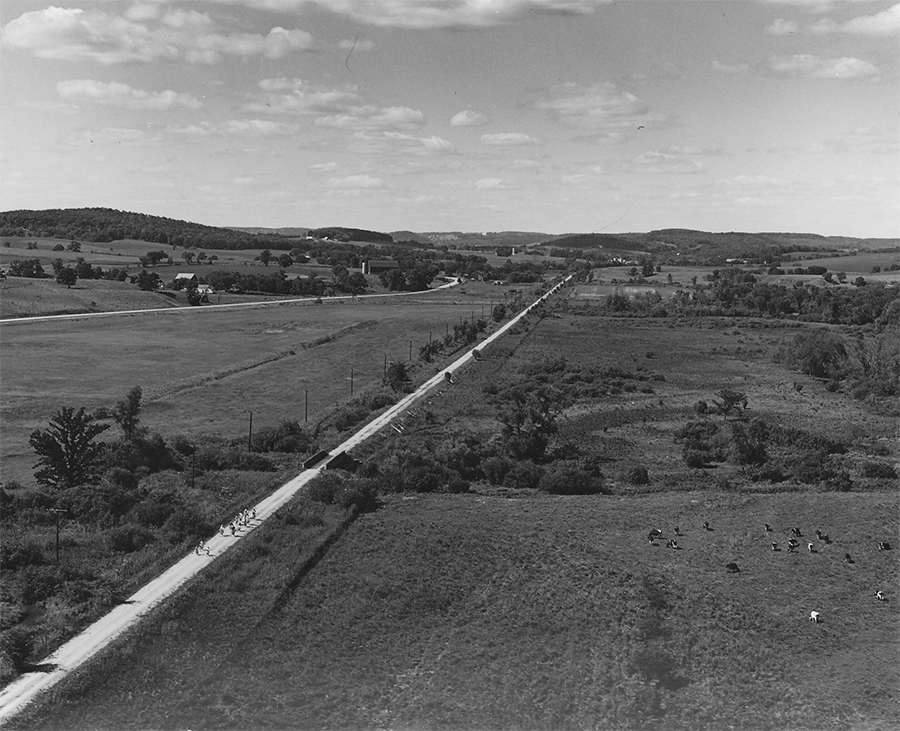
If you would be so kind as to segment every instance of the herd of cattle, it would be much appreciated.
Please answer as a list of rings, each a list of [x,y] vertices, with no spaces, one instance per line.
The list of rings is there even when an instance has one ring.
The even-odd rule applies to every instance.
[[[790,536],[786,542],[789,553],[794,553],[801,544],[797,539],[804,536],[798,527],[792,527]],[[662,530],[655,528],[649,532],[647,537],[650,545],[657,546],[656,541],[662,538]],[[831,544],[830,537],[819,529],[815,531],[817,540],[825,544]],[[738,573],[740,569],[736,562],[728,562],[725,568],[730,573]],[[666,547],[677,550],[681,548],[674,537],[666,541]],[[878,543],[878,551],[891,550],[891,544],[885,540]],[[817,624],[821,621],[819,611],[811,611],[809,619]],[[877,590],[874,596],[879,601],[887,601],[887,597],[882,590]],[[781,551],[779,541],[770,541],[772,551],[777,552]],[[807,549],[810,554],[818,552],[813,542],[807,541]],[[843,561],[848,564],[855,563],[850,553],[845,553]],[[679,526],[675,526],[673,532],[676,537],[681,537],[683,534]],[[709,521],[704,521],[703,526],[704,531],[713,531]],[[766,522],[763,529],[767,533],[773,532],[773,528]]]

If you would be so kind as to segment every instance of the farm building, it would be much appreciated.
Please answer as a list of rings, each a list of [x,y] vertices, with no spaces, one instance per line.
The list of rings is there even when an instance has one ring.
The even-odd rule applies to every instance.
[[[374,260],[362,263],[362,274],[375,274],[394,269],[399,269],[400,267],[398,262],[391,260]]]
[[[191,288],[196,288],[198,284],[198,275],[191,273],[178,273],[174,278],[177,287],[179,285]]]

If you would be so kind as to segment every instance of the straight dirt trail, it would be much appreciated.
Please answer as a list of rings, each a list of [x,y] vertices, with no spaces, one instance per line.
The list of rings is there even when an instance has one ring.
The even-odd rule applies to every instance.
[[[323,469],[332,458],[355,447],[388,425],[402,412],[473,359],[473,351],[485,348],[503,335],[571,279],[571,274],[483,341],[471,349],[329,452],[325,460],[313,468],[305,470],[249,510],[255,514],[255,519],[232,535],[226,530],[225,535],[219,534],[205,542],[210,554],[192,552],[142,588],[120,605],[66,643],[40,664],[48,670],[25,673],[0,691],[0,724],[18,713],[41,693],[54,685],[110,644],[218,557],[241,541],[288,502]]]

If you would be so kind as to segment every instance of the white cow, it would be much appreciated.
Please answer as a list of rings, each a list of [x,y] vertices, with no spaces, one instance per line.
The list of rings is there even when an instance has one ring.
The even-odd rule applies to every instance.
[[[886,598],[883,592],[883,591],[880,590],[876,592],[875,596],[877,600],[882,601],[886,601]]]
[[[809,619],[817,623],[819,622],[819,612],[815,611],[811,611]]]

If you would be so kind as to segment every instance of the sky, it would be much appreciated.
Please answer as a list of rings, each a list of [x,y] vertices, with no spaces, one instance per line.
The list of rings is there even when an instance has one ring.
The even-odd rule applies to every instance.
[[[714,231],[785,231],[866,237],[900,237],[900,3],[881,0],[62,0],[3,0],[0,10],[0,210],[107,207],[220,226],[289,227],[347,226],[383,231],[460,231],[623,232],[679,227]]]

